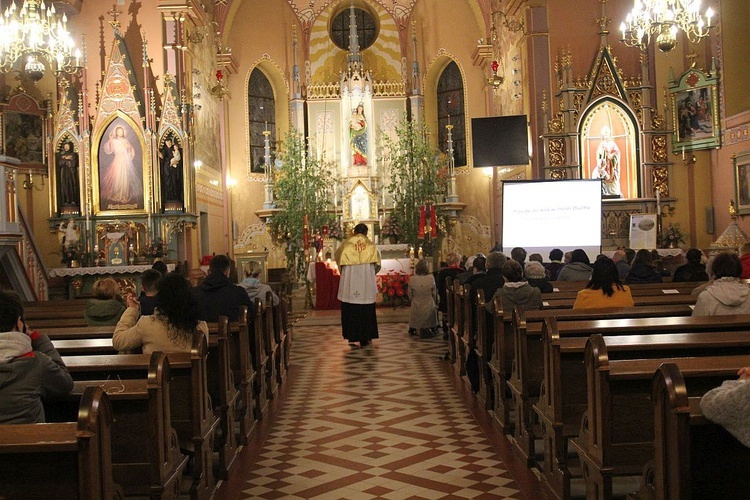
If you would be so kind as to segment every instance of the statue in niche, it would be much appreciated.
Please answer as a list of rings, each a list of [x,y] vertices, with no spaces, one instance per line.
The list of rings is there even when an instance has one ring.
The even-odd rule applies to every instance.
[[[183,194],[183,167],[182,154],[178,143],[170,136],[164,140],[159,153],[162,181],[163,200],[165,203],[170,202],[176,202],[181,203]]]
[[[79,173],[79,157],[77,152],[75,152],[72,142],[66,141],[62,143],[62,148],[57,157],[58,177],[60,186],[59,191],[61,206],[79,206],[80,202]]]
[[[350,145],[352,152],[352,160],[354,166],[363,166],[367,165],[367,124],[364,112],[364,107],[363,103],[359,103],[352,113],[350,124]]]
[[[620,158],[621,156],[619,148],[612,137],[611,129],[605,125],[601,131],[601,140],[597,148],[596,155],[596,164],[591,176],[592,179],[601,179],[602,183],[602,194],[606,196],[622,196],[620,185]]]

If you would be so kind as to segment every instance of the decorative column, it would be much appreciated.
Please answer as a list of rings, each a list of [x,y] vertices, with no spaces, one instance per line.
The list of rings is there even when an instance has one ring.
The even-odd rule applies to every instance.
[[[264,137],[264,156],[265,178],[265,198],[263,206],[264,210],[276,208],[273,197],[273,165],[271,164],[270,145],[270,131],[266,129],[263,133]]]

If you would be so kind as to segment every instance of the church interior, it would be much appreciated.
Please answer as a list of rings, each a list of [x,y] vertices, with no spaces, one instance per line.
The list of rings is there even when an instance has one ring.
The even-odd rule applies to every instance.
[[[414,268],[414,259],[431,258],[433,270],[451,251],[467,257],[504,245],[504,185],[524,181],[601,180],[600,254],[632,246],[634,217],[653,217],[650,246],[680,264],[688,248],[699,248],[707,255],[750,242],[750,211],[750,95],[742,77],[750,72],[750,0],[405,0],[0,0],[5,22],[0,24],[0,172],[5,180],[5,195],[0,203],[0,286],[17,291],[27,302],[89,298],[95,278],[115,274],[135,290],[142,271],[161,259],[196,283],[205,275],[212,255],[229,255],[240,274],[249,263],[260,263],[264,280],[275,284],[292,274],[299,301],[293,309],[332,309],[336,300],[310,284],[315,261],[325,261],[357,223],[366,223],[389,271]],[[425,156],[435,154],[432,169],[406,184],[398,163],[418,150],[400,145],[405,124],[413,124]],[[389,229],[400,206],[421,217],[418,240],[401,240]],[[533,498],[542,492],[524,466],[515,486],[504,493],[507,498]],[[521,117],[521,140],[505,127],[511,122],[498,120],[480,142],[480,119]],[[552,476],[544,493],[557,498],[571,497],[570,484]],[[487,161],[485,147],[503,154],[515,145],[523,159]],[[409,198],[404,193],[415,183],[440,184],[441,189]],[[451,341],[451,357],[465,359],[461,340]],[[661,21],[644,22],[633,14],[650,9]],[[513,457],[522,439],[502,444]],[[46,26],[43,36],[26,27],[29,22]],[[442,356],[443,345],[430,347],[430,353]],[[288,176],[298,162],[299,180]],[[531,411],[520,402],[513,413]],[[316,350],[303,342],[301,352]]]

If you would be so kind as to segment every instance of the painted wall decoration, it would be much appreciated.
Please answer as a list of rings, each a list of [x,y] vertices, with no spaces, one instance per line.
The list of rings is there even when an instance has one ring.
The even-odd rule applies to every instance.
[[[3,146],[5,155],[17,158],[21,160],[21,164],[42,164],[44,161],[43,121],[41,116],[14,112],[5,112],[3,116],[4,132],[4,142]]]

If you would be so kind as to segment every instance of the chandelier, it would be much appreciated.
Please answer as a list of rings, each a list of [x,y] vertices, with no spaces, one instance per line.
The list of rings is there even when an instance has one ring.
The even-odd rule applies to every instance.
[[[709,7],[701,14],[701,0],[634,0],[634,7],[620,27],[622,35],[621,41],[630,47],[636,46],[645,52],[652,36],[654,36],[656,45],[662,52],[668,52],[676,46],[677,32],[683,31],[691,43],[696,43],[708,35],[712,26],[711,21],[714,14],[713,10]]]
[[[0,72],[6,73],[16,69],[19,60],[23,70],[32,80],[39,81],[45,74],[45,63],[57,73],[62,72],[73,74],[81,68],[81,51],[75,48],[75,43],[67,28],[67,16],[63,13],[61,17],[56,13],[54,5],[46,6],[44,0],[24,0],[22,8],[18,9],[15,0],[11,4],[0,17]]]

